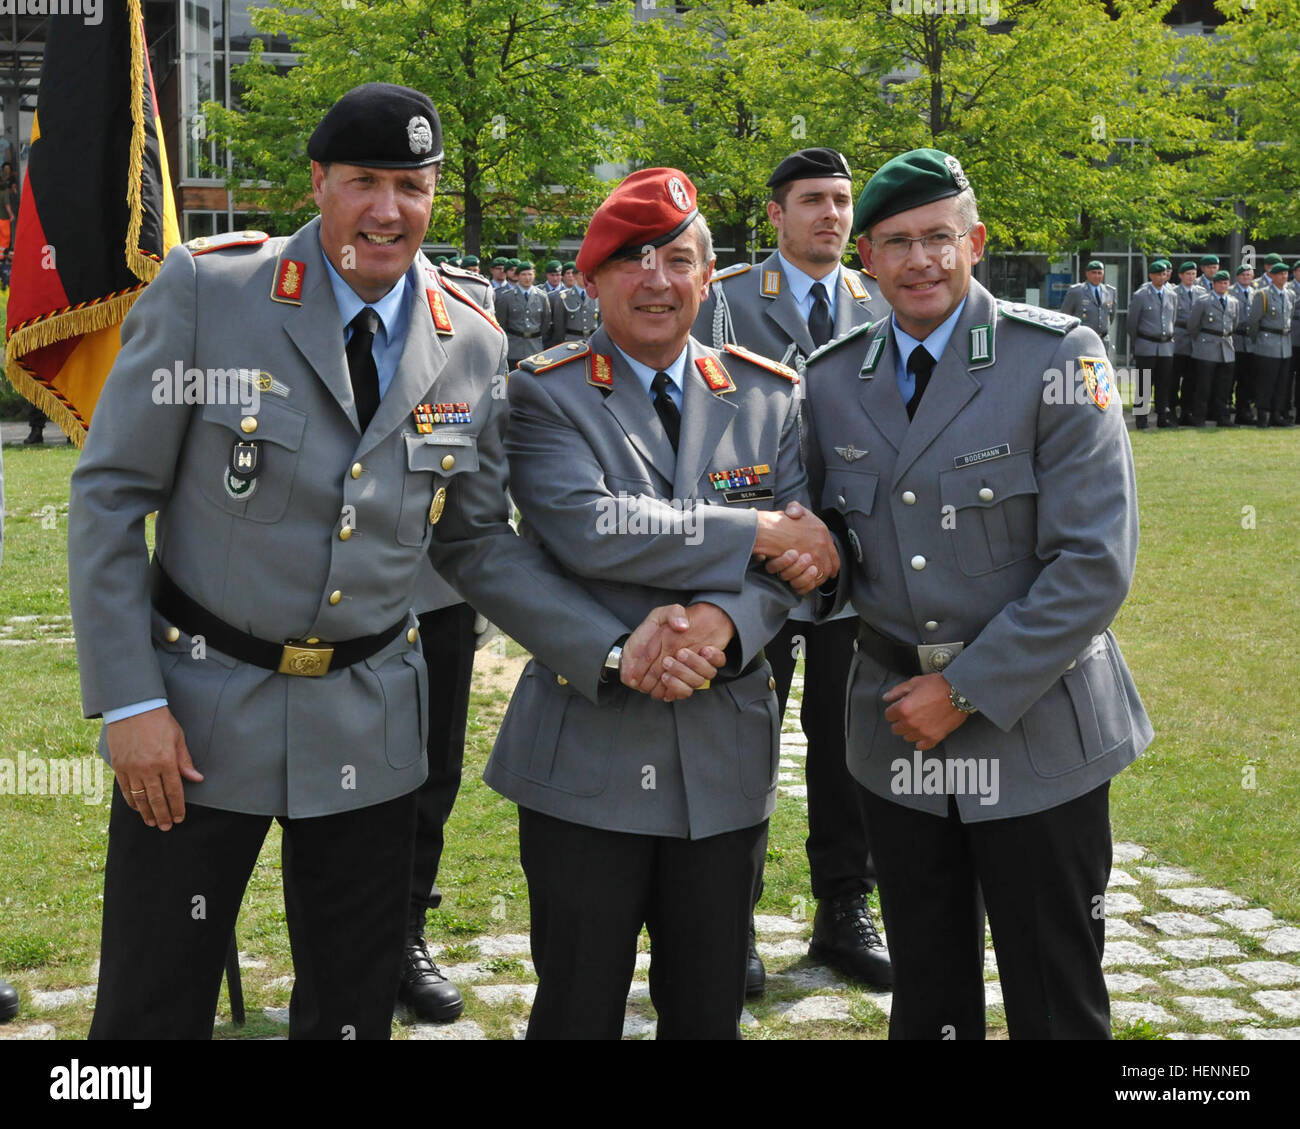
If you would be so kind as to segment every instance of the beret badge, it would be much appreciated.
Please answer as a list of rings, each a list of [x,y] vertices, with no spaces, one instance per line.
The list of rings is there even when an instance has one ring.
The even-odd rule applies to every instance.
[[[947,154],[944,158],[944,163],[951,174],[954,182],[959,189],[964,190],[969,187],[969,182],[965,175],[958,158]]]
[[[411,118],[407,125],[407,133],[409,145],[413,154],[422,155],[430,151],[432,147],[432,130],[428,121],[423,116],[417,115]]]

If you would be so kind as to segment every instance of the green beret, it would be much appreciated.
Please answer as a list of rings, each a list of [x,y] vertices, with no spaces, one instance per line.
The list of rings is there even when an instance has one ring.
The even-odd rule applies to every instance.
[[[1194,261],[1189,259],[1184,261],[1179,268],[1179,273],[1181,274],[1189,270],[1194,271],[1198,270],[1197,263]]]
[[[1089,271],[1097,269],[1104,269],[1104,264],[1098,260],[1092,260],[1087,263],[1085,270]]]
[[[1221,269],[1214,274],[1213,281],[1230,281],[1231,277],[1228,271]]]
[[[508,265],[510,261],[507,257],[498,255],[492,258],[490,265],[492,267],[504,267]]]
[[[562,270],[562,266],[559,260],[554,259],[547,262],[545,268],[545,273],[559,272]]]
[[[435,256],[434,256],[432,261],[434,265],[438,265],[448,261],[449,256],[440,254]]]
[[[478,266],[480,261],[478,256],[472,255],[464,255],[461,260],[462,265],[467,266]]]
[[[1284,261],[1281,255],[1275,253],[1271,253],[1264,257],[1264,261],[1270,265]]]
[[[1268,274],[1289,273],[1290,269],[1284,261],[1279,260],[1269,266]]]
[[[1149,264],[1148,273],[1157,273],[1173,269],[1169,259],[1159,258],[1154,260]]]
[[[1220,261],[1219,257],[1214,254],[1210,253],[1202,256],[1200,260],[1200,266],[1217,265]]]
[[[518,268],[520,271],[529,270],[534,270],[534,263],[530,260],[525,259],[518,262]]]
[[[1300,270],[1300,261],[1295,262],[1291,268],[1293,272],[1296,270]]]
[[[891,159],[879,168],[865,186],[858,200],[853,217],[854,233],[863,233],[880,221],[903,212],[957,195],[971,186],[957,158],[936,149],[923,148],[913,150]]]
[[[507,264],[510,268],[517,269],[519,268],[521,260],[516,257],[512,257],[508,259]]]
[[[576,271],[576,261],[566,261],[563,265],[562,270],[567,271]]]

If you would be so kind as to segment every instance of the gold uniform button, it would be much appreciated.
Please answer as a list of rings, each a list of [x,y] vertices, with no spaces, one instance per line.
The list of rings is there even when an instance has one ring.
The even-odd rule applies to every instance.
[[[343,526],[339,532],[339,538],[342,542],[348,540],[352,534],[352,528],[349,526]]]
[[[909,505],[914,505],[917,499],[915,493],[909,490],[902,492],[901,498],[904,504]]]
[[[776,687],[776,681],[774,677],[769,677],[768,685],[770,690],[775,691]]]
[[[563,686],[568,684],[568,680],[562,675],[557,675],[556,678],[557,684]]]
[[[450,471],[455,465],[455,457],[450,454],[443,456],[441,462],[441,466],[444,471]]]
[[[241,430],[247,434],[251,434],[257,430],[258,426],[258,420],[252,416],[246,416],[241,419],[240,426]]]
[[[937,631],[939,627],[939,622],[932,620],[927,620],[924,625],[926,632],[933,632]]]
[[[342,596],[342,592],[339,590],[334,590],[329,596],[328,601],[331,606],[335,606],[340,603]]]
[[[358,479],[361,475],[363,471],[362,463],[356,462],[350,467],[350,474],[353,479]]]
[[[993,489],[986,487],[979,489],[978,496],[983,501],[992,501],[994,497]]]
[[[170,643],[174,643],[178,641],[180,636],[180,630],[174,626],[169,626],[165,634],[166,641]]]
[[[408,629],[406,636],[408,643],[413,644],[415,643],[418,637],[418,632],[416,628],[413,627]]]
[[[316,645],[320,643],[320,639],[317,637],[311,637],[306,640],[307,644],[312,646]]]

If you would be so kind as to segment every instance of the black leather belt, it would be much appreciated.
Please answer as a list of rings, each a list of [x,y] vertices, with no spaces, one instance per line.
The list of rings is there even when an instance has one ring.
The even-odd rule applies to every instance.
[[[901,643],[876,631],[865,622],[860,622],[856,646],[859,652],[868,654],[888,670],[909,677],[941,672],[964,647],[965,642],[959,642],[929,645],[909,645]]]
[[[240,661],[284,674],[314,677],[355,664],[377,653],[389,644],[408,623],[406,616],[386,630],[374,635],[338,642],[305,641],[269,642],[236,629],[218,618],[180,589],[155,561],[152,579],[153,605],[172,625],[192,636],[202,635],[206,643]]]
[[[1173,340],[1173,335],[1161,336],[1154,336],[1143,333],[1139,331],[1137,334],[1138,337],[1144,340],[1163,343],[1168,342]]]
[[[1203,328],[1198,331],[1204,334],[1222,337],[1233,336],[1233,332],[1221,332]]]

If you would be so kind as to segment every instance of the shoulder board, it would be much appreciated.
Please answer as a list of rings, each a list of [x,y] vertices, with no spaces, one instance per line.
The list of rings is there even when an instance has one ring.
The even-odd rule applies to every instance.
[[[475,272],[445,262],[437,264],[436,268],[444,274],[482,284],[490,286],[491,282]]]
[[[549,349],[522,359],[518,365],[519,369],[536,374],[548,371],[571,361],[585,357],[591,352],[588,342],[571,341],[559,344]]]
[[[492,314],[486,310],[448,278],[444,278],[439,281],[447,293],[458,299],[473,310],[486,321],[498,332],[504,333]]]
[[[1055,333],[1063,336],[1080,324],[1080,319],[1035,306],[997,300],[997,308],[1001,316]]]
[[[844,334],[829,341],[808,356],[805,363],[805,367],[817,359],[849,341],[874,332],[884,319],[873,323],[864,323],[851,329]]]
[[[211,236],[203,236],[192,239],[185,244],[191,255],[196,256],[233,247],[248,247],[263,244],[269,239],[267,233],[255,230],[246,230]]]
[[[858,272],[845,270],[842,275],[845,285],[854,299],[859,300],[867,299],[869,294]]]
[[[739,263],[719,271],[715,271],[711,279],[711,284],[742,275],[752,269],[753,264],[747,263]]]
[[[781,363],[734,344],[726,344],[723,349],[729,353],[745,360],[777,375],[795,384],[799,384],[799,377],[795,370]]]

